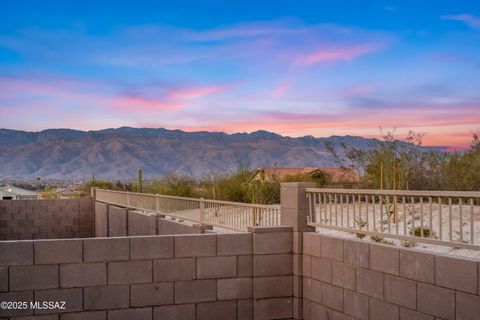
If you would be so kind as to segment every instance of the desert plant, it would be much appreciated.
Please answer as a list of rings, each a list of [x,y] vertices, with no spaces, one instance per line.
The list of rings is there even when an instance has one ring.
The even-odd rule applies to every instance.
[[[394,242],[392,240],[382,239],[380,242],[380,243],[388,245],[394,245]]]
[[[380,242],[385,239],[384,238],[384,237],[379,235],[372,235],[371,234],[370,239],[376,242]]]
[[[356,217],[354,220],[355,222],[359,227],[361,229],[366,226],[366,221],[365,221],[361,218],[360,217]],[[366,234],[359,232],[357,234],[356,232],[356,237],[362,239],[366,236],[364,235]]]
[[[314,182],[318,188],[319,187],[324,186],[327,180],[327,174],[321,170],[317,170],[311,174],[301,173],[296,174],[292,175],[285,175],[282,180],[284,182]]]
[[[50,187],[46,187],[40,194],[42,199],[58,199],[59,197],[59,196],[55,188]]]
[[[401,242],[400,242],[402,246],[407,247],[414,247],[416,246],[416,242],[412,240],[401,240]]]
[[[416,227],[414,228],[410,227],[410,234],[419,237],[430,237],[431,233],[431,231],[429,227]]]

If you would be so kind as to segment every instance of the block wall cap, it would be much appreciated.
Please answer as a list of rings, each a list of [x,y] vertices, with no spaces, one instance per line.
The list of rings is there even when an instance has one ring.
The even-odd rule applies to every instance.
[[[272,226],[270,227],[248,227],[248,231],[252,233],[268,233],[287,232],[293,232],[293,227],[287,226]]]

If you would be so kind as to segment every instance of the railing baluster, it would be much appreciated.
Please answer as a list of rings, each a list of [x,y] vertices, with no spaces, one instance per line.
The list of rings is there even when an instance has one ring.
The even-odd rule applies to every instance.
[[[359,215],[358,221],[359,219],[360,226],[360,228],[363,223],[362,220],[362,212],[361,208],[362,210],[361,201],[361,196],[359,193],[358,197],[358,201],[359,209],[358,207],[359,213],[358,217]]]
[[[407,234],[407,217],[406,204],[406,200],[405,196],[402,196],[402,204],[403,218],[403,222],[404,236],[408,235]]]
[[[340,209],[341,215],[341,225],[343,228],[344,224],[344,216],[343,199],[343,194],[340,194],[340,205],[341,211]]]
[[[433,222],[432,213],[432,197],[429,197],[429,223],[430,237],[433,237]]]
[[[459,220],[460,238],[460,242],[463,242],[463,215],[463,199],[460,197],[458,201],[459,201]]]
[[[350,198],[348,194],[346,194],[346,200],[347,216],[347,227],[350,227],[350,206],[349,202],[350,202],[349,198]]]
[[[412,207],[411,216],[412,231],[412,235],[415,236],[415,203],[414,198],[412,195],[411,200]]]
[[[380,229],[382,233],[384,231],[383,216],[384,216],[383,211],[384,211],[383,204],[383,195],[381,195],[379,196],[380,200],[379,199],[380,207]]]
[[[443,232],[442,228],[443,224],[443,219],[442,214],[443,208],[442,201],[441,197],[438,197],[439,213],[439,235],[441,240],[443,240]]]
[[[330,225],[333,225],[333,204],[332,195],[330,194],[329,193],[327,202],[328,204],[328,217],[326,217],[326,218]]]
[[[307,222],[315,222],[315,219],[312,218],[312,193],[308,192],[306,194],[308,201],[308,209]]]
[[[452,241],[452,201],[451,197],[448,198],[449,212],[449,241]]]
[[[365,196],[365,204],[367,216],[367,231],[370,230],[370,213],[369,215],[368,210],[370,206],[370,205],[368,198],[369,198],[367,194]]]
[[[421,220],[420,233],[421,237],[424,237],[424,230],[423,213],[423,197],[420,197],[420,214]]]
[[[393,217],[393,221],[395,229],[395,234],[398,234],[398,213],[397,196],[395,195],[392,196]]]
[[[473,202],[473,198],[471,198],[469,199],[470,203],[470,243],[473,244],[474,242],[474,213]]]
[[[354,194],[350,195],[352,196],[352,218],[353,216],[352,225],[354,229],[356,226],[356,203],[355,196]]]

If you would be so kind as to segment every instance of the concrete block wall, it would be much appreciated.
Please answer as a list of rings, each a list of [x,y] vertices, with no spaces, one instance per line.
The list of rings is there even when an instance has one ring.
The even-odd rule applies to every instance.
[[[253,235],[253,279],[254,319],[291,319],[293,314],[293,239],[291,227],[273,227],[271,228],[248,228]]]
[[[292,300],[292,319],[303,319],[303,297],[304,293],[303,288],[303,233],[315,230],[307,226],[308,204],[305,192],[305,188],[311,187],[315,187],[314,183],[297,182],[281,183],[281,218],[282,224],[291,226],[293,231],[292,236],[292,263],[293,267],[292,278],[293,285]]]
[[[338,238],[317,233],[306,232],[303,239],[303,290],[304,298],[303,303],[304,319],[318,319],[405,320],[432,320],[436,319],[455,320],[471,320],[480,318],[480,261],[466,258],[440,255],[417,250],[367,242],[353,239]]]
[[[21,310],[0,310],[0,319],[51,319],[63,320],[72,319],[220,319],[252,319],[254,307],[253,299],[254,253],[252,233],[197,235],[153,236],[107,238],[13,241],[0,241],[0,301],[66,301],[66,310],[33,310],[29,308]],[[264,280],[255,285],[262,288],[259,300],[276,295],[270,285],[275,284],[277,274],[269,271],[277,267],[277,262],[266,260],[260,263]]]
[[[92,198],[83,198],[79,199],[41,200],[0,200],[0,240],[44,239],[55,238],[77,238],[92,237],[94,234],[94,226],[93,203]]]
[[[129,236],[152,235],[165,235],[188,234],[202,234],[208,228],[202,225],[183,222],[167,219],[164,215],[156,213],[124,208],[106,204],[99,202],[95,202],[95,237],[114,237]]]
[[[190,225],[188,223],[170,220],[160,215],[157,220],[157,233],[160,235],[184,234],[197,234],[204,233],[205,229],[204,226],[197,224]]]

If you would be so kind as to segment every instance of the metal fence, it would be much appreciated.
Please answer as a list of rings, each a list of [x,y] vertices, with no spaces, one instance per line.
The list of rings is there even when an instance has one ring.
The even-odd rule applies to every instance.
[[[384,237],[443,245],[454,247],[480,250],[480,192],[422,191],[394,190],[362,190],[307,188],[306,191],[309,203],[309,225],[312,226],[357,233],[359,235],[376,235]]]
[[[95,200],[114,205],[142,210],[154,211],[172,216],[181,218],[195,222],[204,223],[235,230],[246,231],[249,226],[276,226],[280,225],[280,205],[266,205],[250,204],[234,202],[182,197],[160,195],[158,194],[151,194],[115,191],[99,189],[95,189]]]

